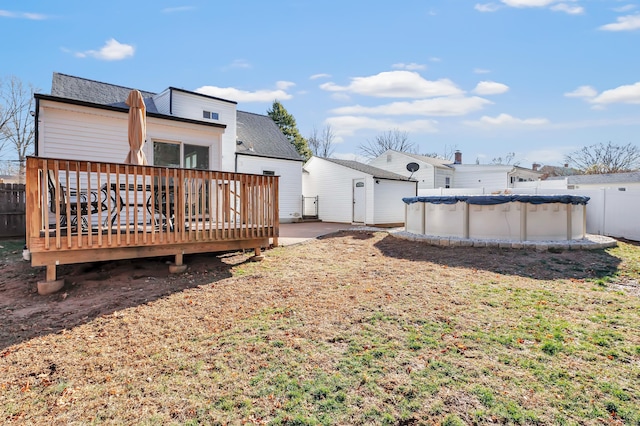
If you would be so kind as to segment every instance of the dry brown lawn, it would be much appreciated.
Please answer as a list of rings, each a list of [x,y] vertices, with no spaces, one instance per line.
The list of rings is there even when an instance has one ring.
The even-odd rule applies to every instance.
[[[250,252],[192,256],[185,259],[191,267],[185,276],[169,277],[162,258],[63,267],[69,283],[61,293],[45,297],[35,294],[35,283],[43,274],[17,259],[16,253],[5,253],[0,290],[0,423],[31,424],[397,424],[640,424],[640,299],[638,295],[640,247],[622,242],[618,248],[594,251],[537,252],[533,251],[430,246],[423,243],[400,240],[384,232],[342,232],[304,244],[268,250],[263,262],[247,262]]]

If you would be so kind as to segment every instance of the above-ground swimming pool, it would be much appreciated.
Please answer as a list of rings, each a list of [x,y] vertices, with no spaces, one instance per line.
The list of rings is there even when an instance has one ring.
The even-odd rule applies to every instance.
[[[454,237],[468,239],[493,239],[517,241],[558,241],[583,239],[586,235],[586,207],[589,197],[568,195],[492,195],[490,196],[423,196],[403,198],[406,205],[405,230],[410,233],[446,237]]]

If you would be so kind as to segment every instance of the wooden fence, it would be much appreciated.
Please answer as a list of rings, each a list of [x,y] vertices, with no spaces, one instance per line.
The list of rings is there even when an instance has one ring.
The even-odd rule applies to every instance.
[[[0,238],[17,237],[24,237],[26,234],[25,217],[26,207],[26,193],[24,184],[8,184],[0,183]]]

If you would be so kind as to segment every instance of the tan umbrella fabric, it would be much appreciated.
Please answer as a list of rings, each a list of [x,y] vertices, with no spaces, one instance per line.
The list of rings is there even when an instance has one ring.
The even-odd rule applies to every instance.
[[[128,96],[126,103],[130,108],[128,118],[128,137],[130,150],[124,163],[146,165],[147,163],[146,156],[142,150],[146,137],[146,109],[142,95],[138,90],[132,90]]]

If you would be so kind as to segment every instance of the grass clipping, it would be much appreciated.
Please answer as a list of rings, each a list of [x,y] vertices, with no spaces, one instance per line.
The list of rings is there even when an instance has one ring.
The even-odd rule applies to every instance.
[[[433,247],[420,242],[399,240],[383,232],[343,232],[306,244],[267,251],[263,263],[239,262],[233,266],[233,276],[90,320],[71,329],[0,348],[0,423],[62,424],[111,423],[138,424],[458,424],[472,423],[561,424],[640,424],[640,343],[638,281],[640,274],[640,247],[623,243],[617,248],[598,251],[549,253],[515,250]]]

